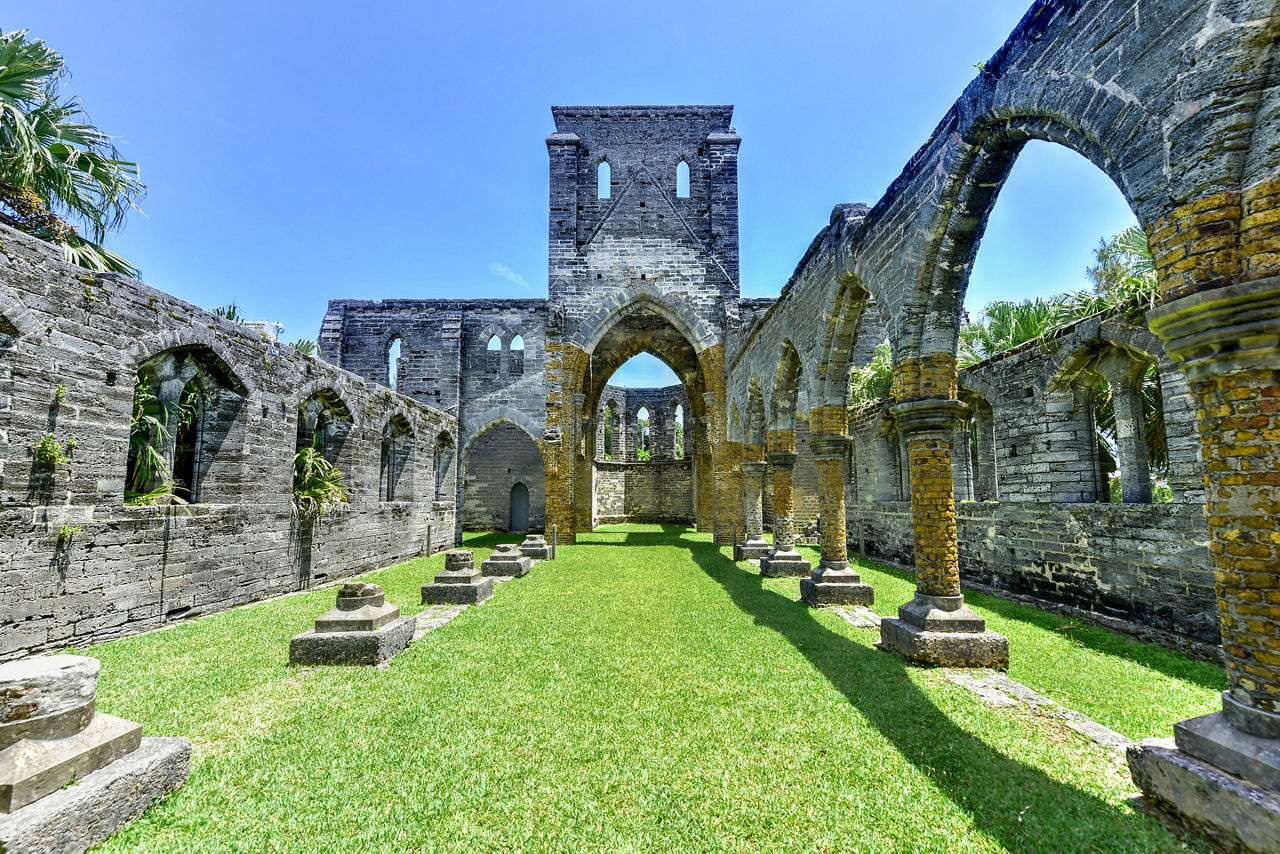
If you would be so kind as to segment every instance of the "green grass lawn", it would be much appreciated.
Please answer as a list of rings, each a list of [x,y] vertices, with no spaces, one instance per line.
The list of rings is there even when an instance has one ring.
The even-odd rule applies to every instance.
[[[1182,847],[1161,825],[1134,812],[1125,799],[1134,787],[1114,755],[1051,721],[1015,709],[989,709],[935,670],[912,666],[872,645],[879,635],[799,604],[796,579],[763,580],[748,563],[735,564],[704,535],[671,526],[614,526],[598,530],[522,579],[500,585],[493,599],[425,637],[385,668],[288,668],[288,640],[332,604],[333,589],[287,597],[86,650],[103,661],[98,708],[143,723],[149,735],[185,735],[195,743],[194,767],[187,785],[106,844],[106,850],[362,851],[367,850],[506,850],[1163,851]],[[1072,621],[988,597],[971,596],[970,603],[1012,641],[1012,677],[1134,738],[1170,734],[1173,722],[1214,709],[1224,681],[1218,668],[1093,629],[1056,630]],[[440,554],[370,574],[406,612],[420,611],[418,587],[444,566]],[[889,614],[912,594],[909,576],[868,562],[863,574],[876,588],[878,612]],[[468,537],[480,561],[504,537]]]

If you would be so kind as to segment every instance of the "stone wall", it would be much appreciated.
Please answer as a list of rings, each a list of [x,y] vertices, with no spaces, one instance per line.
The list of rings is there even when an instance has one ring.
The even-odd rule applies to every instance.
[[[1183,378],[1158,341],[1145,327],[1094,317],[1064,329],[1046,343],[1032,342],[960,372],[959,387],[969,407],[969,420],[956,435],[953,471],[962,579],[1142,624],[1208,644],[1218,643],[1218,626],[1203,504],[1203,471],[1192,403]],[[1092,394],[1102,374],[1118,363],[1157,368],[1169,442],[1167,482],[1173,495],[1170,503],[1151,503],[1150,498],[1110,504],[1096,437]],[[850,546],[874,557],[910,565],[914,558],[909,476],[903,444],[885,404],[850,412],[852,443],[847,517]],[[1135,466],[1124,460],[1121,447],[1121,482]]]
[[[0,659],[122,636],[405,559],[453,543],[456,419],[137,282],[113,275],[92,275],[62,262],[59,250],[4,227],[0,230]],[[185,507],[138,507],[123,504],[135,379],[141,368],[161,397],[196,392],[186,471],[196,503]],[[291,509],[293,457],[300,444],[322,435],[325,453],[346,475],[351,504],[313,522],[297,519]],[[67,460],[41,464],[32,450],[49,433]],[[175,472],[181,441],[161,446]]]
[[[693,522],[693,461],[616,462],[597,460],[594,465],[595,509],[595,524],[608,524],[620,522],[658,522],[688,524]]]
[[[529,530],[542,531],[545,523],[545,475],[541,453],[532,438],[520,428],[509,422],[501,422],[486,430],[473,440],[465,454],[461,489],[463,509],[462,522],[464,530],[510,530],[511,491],[519,482],[528,489]]]

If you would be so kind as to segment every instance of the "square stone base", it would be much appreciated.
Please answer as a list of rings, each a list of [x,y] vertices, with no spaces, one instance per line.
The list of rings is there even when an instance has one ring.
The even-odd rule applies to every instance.
[[[475,582],[464,584],[440,583],[430,583],[422,586],[422,604],[478,604],[493,596],[494,584],[493,578],[481,578]]]
[[[759,539],[748,539],[742,543],[737,547],[738,559],[741,560],[765,559],[773,550],[772,546],[766,541],[761,538]]]
[[[1128,747],[1127,758],[1132,778],[1142,791],[1144,806],[1149,810],[1172,818],[1174,822],[1201,832],[1212,839],[1219,850],[1263,852],[1280,852],[1280,795],[1239,779],[1178,749],[1172,739],[1148,739]]]
[[[785,555],[765,556],[760,559],[760,575],[768,577],[781,577],[804,576],[809,575],[812,569],[812,563],[797,556],[793,558]]]
[[[536,561],[543,561],[551,559],[551,548],[549,544],[545,546],[531,547],[521,546],[520,552],[526,557]]]
[[[324,632],[308,631],[293,637],[290,642],[290,665],[374,665],[390,659],[407,647],[416,627],[416,617],[406,615],[374,631]]]
[[[832,605],[860,605],[869,606],[874,603],[874,590],[870,584],[863,582],[820,582],[808,577],[800,581],[801,600],[813,607]]]
[[[909,624],[901,619],[886,618],[881,621],[881,647],[897,652],[913,662],[952,667],[988,667],[999,670],[1007,670],[1009,662],[1009,644],[1007,638],[993,631],[970,632],[954,632],[928,631]]]
[[[135,750],[141,742],[141,725],[98,711],[83,730],[67,737],[52,739],[23,738],[0,752],[0,814],[14,812],[60,789],[72,780],[81,778],[111,763]]]
[[[1221,770],[1229,773],[1272,792],[1280,792],[1280,739],[1258,737],[1244,732],[1231,725],[1224,714],[1219,711],[1174,724],[1175,745],[1183,752]]]
[[[75,784],[59,790],[9,815],[0,815],[0,850],[10,854],[79,854],[104,841],[141,814],[158,799],[182,786],[189,773],[191,745],[186,738],[143,738],[139,748],[106,766],[78,779]]]
[[[489,560],[482,562],[481,569],[482,575],[488,577],[522,577],[529,572],[534,562],[532,558],[526,557],[521,557],[515,560],[503,560],[499,561]]]

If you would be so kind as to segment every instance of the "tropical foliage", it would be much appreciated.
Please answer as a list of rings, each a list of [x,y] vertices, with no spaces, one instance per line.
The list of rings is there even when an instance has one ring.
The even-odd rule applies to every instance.
[[[290,343],[290,347],[304,355],[315,355],[317,352],[317,345],[314,340],[306,339],[298,339]]]
[[[214,308],[214,314],[231,322],[242,324],[247,320],[242,310],[234,301],[226,305],[220,305]]]
[[[0,221],[61,247],[67,260],[95,271],[137,275],[136,267],[100,244],[108,233],[122,225],[125,217],[145,194],[137,164],[122,159],[110,136],[89,123],[77,98],[60,95],[60,83],[68,76],[62,56],[38,39],[30,39],[24,30],[0,35]]]
[[[180,486],[171,473],[168,461],[161,449],[167,445],[175,427],[195,417],[195,408],[190,401],[177,402],[161,400],[148,380],[140,374],[135,381],[124,499],[126,504],[145,506],[188,503],[175,492]]]
[[[294,474],[293,505],[295,512],[302,518],[314,518],[334,510],[349,500],[345,486],[343,473],[327,460],[316,445],[302,448],[293,458]]]

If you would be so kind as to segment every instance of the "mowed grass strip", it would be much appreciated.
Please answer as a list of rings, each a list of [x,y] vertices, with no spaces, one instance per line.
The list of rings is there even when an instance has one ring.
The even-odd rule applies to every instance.
[[[99,708],[144,724],[148,735],[188,735],[196,747],[189,784],[109,842],[105,850],[571,850],[1158,851],[1182,847],[1160,824],[1133,812],[1125,801],[1133,786],[1113,755],[1054,723],[1016,709],[987,709],[969,693],[872,645],[878,636],[798,603],[796,580],[762,580],[748,563],[735,564],[703,534],[668,526],[612,526],[593,533],[520,580],[499,585],[495,597],[414,644],[387,668],[289,668],[287,642],[332,603],[332,588],[279,599],[86,650],[103,661]],[[1132,735],[1167,734],[1173,721],[1214,706],[1213,670],[1151,647],[1055,630],[1040,612],[983,600],[977,607],[1013,642],[1014,676]],[[407,613],[418,612],[418,587],[444,566],[440,554],[370,574]],[[891,613],[912,589],[905,574],[868,565],[880,612]],[[1125,693],[1097,706],[1112,719],[1074,703],[1077,695]],[[467,537],[480,561],[505,536]],[[1162,710],[1125,713],[1149,702],[1162,697]]]

